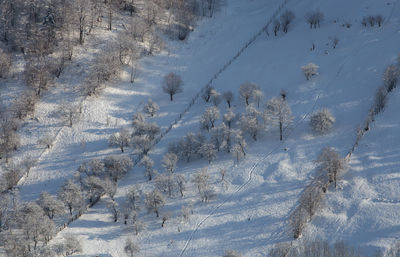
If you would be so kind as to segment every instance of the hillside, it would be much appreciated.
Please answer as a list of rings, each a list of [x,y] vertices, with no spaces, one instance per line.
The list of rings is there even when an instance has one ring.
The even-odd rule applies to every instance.
[[[149,153],[154,162],[154,169],[165,174],[162,161],[170,143],[175,143],[189,132],[201,132],[199,122],[205,109],[214,105],[200,97],[194,99],[214,76],[211,85],[220,93],[230,90],[236,95],[232,103],[234,112],[239,115],[246,112],[245,102],[239,97],[239,86],[248,81],[258,85],[264,94],[259,110],[263,110],[264,103],[273,97],[278,97],[283,89],[287,92],[286,98],[293,114],[293,122],[284,128],[284,140],[280,142],[278,126],[267,126],[255,139],[244,133],[247,143],[246,156],[238,162],[231,154],[221,150],[210,164],[205,158],[191,161],[179,160],[174,174],[179,174],[187,181],[184,195],[165,196],[166,204],[160,210],[160,218],[153,213],[148,213],[144,205],[144,195],[155,188],[154,180],[148,181],[142,166],[136,164],[120,182],[114,198],[122,209],[126,200],[128,190],[134,185],[143,193],[137,217],[147,227],[136,236],[132,225],[125,225],[122,217],[115,223],[107,206],[110,201],[109,196],[103,196],[98,203],[60,232],[49,244],[54,245],[67,235],[78,238],[82,245],[82,253],[91,256],[102,254],[126,256],[124,249],[126,238],[132,238],[141,247],[137,256],[222,256],[227,249],[235,250],[246,256],[265,256],[276,243],[293,241],[293,234],[289,225],[289,216],[296,206],[303,190],[314,179],[316,168],[315,161],[324,147],[332,147],[344,158],[355,143],[357,127],[363,124],[374,101],[375,94],[382,81],[382,75],[389,64],[396,64],[399,50],[400,6],[396,0],[379,1],[367,0],[323,2],[309,0],[299,1],[248,1],[232,0],[223,2],[213,17],[202,19],[185,41],[176,41],[166,38],[166,47],[160,53],[140,59],[141,71],[135,83],[130,84],[128,67],[96,97],[81,98],[74,89],[86,74],[84,68],[117,32],[99,32],[89,40],[86,47],[77,48],[78,60],[68,68],[55,83],[69,87],[56,87],[39,102],[35,112],[36,120],[29,120],[20,130],[23,146],[15,155],[15,160],[23,160],[27,155],[39,157],[38,165],[18,183],[19,196],[25,201],[37,200],[43,190],[55,195],[67,179],[72,179],[80,164],[90,160],[116,154],[136,158],[133,148],[129,147],[124,153],[108,144],[109,136],[122,128],[131,129],[133,114],[140,112],[150,98],[161,107],[155,117],[145,118],[158,124],[163,132],[176,121]],[[368,254],[381,250],[386,250],[400,237],[398,211],[400,201],[398,181],[399,116],[397,112],[400,102],[398,87],[389,96],[386,109],[378,115],[352,154],[347,172],[340,178],[338,188],[329,187],[323,207],[317,212],[303,233],[303,238],[326,240],[330,243],[344,241]],[[67,98],[82,102],[82,116],[72,127],[62,126],[54,113]],[[309,126],[310,115],[321,108],[328,108],[336,118],[332,131],[325,135],[314,135]],[[278,9],[277,18],[286,10],[292,10],[296,17],[290,25],[288,33],[279,32],[275,37],[270,23],[267,31],[250,41],[271,19]],[[201,201],[193,182],[194,174],[203,168],[207,169],[216,196],[208,202]],[[162,79],[168,72],[175,72],[181,76],[184,83],[183,92],[176,95],[173,102],[161,90]],[[319,27],[311,30],[304,18],[308,12],[318,9],[325,15]],[[43,134],[57,133],[52,149],[37,148],[34,144]],[[361,26],[362,17],[379,14],[385,18],[382,26]],[[300,67],[312,62],[319,66],[318,74],[307,81]],[[190,217],[186,221],[181,214],[182,206],[192,206]],[[218,106],[222,116],[228,110],[223,100]],[[236,59],[232,59],[248,42],[251,42]],[[8,98],[2,89],[1,97],[4,104]],[[333,48],[332,41],[336,36],[339,40],[337,46]],[[229,65],[221,73],[217,73],[228,61]],[[221,170],[226,170],[225,177],[221,183]],[[193,98],[195,103],[183,113]],[[223,123],[220,117],[215,125]],[[9,94],[19,93],[17,88]],[[166,217],[164,228],[162,217]]]

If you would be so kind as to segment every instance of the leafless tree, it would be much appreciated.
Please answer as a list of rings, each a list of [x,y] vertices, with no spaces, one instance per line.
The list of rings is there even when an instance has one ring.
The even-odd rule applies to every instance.
[[[162,165],[164,169],[168,172],[172,174],[176,168],[177,162],[178,161],[178,157],[176,154],[172,153],[166,153],[163,157],[162,161]]]
[[[149,181],[153,179],[152,178],[154,172],[153,170],[154,162],[151,158],[146,155],[142,158],[142,159],[140,163],[141,166],[145,167],[145,173],[149,180]]]
[[[337,187],[337,183],[338,177],[339,176],[346,170],[347,166],[345,159],[341,158],[337,152],[334,149],[327,147],[322,150],[317,160],[318,168],[319,171],[327,177],[330,183],[334,183],[335,188]]]
[[[128,171],[130,169],[133,167],[133,163],[131,159],[127,156],[109,156],[104,159],[104,165],[109,176],[116,182],[124,176]]]
[[[64,204],[53,196],[46,192],[41,192],[40,197],[37,202],[40,207],[42,207],[43,210],[47,216],[51,219],[53,219],[55,215],[60,215],[65,213],[65,208]]]
[[[400,70],[398,66],[391,64],[393,65],[389,65],[385,70],[383,77],[384,84],[387,89],[388,92],[391,92],[395,87],[396,89],[397,84],[400,74]]]
[[[83,202],[83,198],[80,186],[72,182],[72,180],[67,180],[64,184],[60,189],[58,193],[58,197],[68,208],[71,216],[74,209],[78,209],[82,206]]]
[[[280,17],[281,24],[283,32],[287,34],[289,26],[295,18],[295,16],[293,12],[289,10],[286,10]]]
[[[203,114],[200,121],[201,127],[202,128],[207,130],[208,131],[213,128],[214,128],[216,120],[219,119],[220,115],[219,109],[217,107],[213,106],[208,108],[207,108],[205,112]]]
[[[133,241],[134,240],[130,239],[131,238],[127,239],[125,243],[124,250],[130,257],[134,257],[135,254],[140,251],[140,248],[138,244]]]
[[[158,111],[160,109],[157,103],[153,102],[150,98],[144,107],[143,110],[143,112],[148,114],[152,117],[154,117],[154,116]]]
[[[178,93],[182,92],[182,87],[183,83],[181,77],[178,75],[172,72],[165,76],[162,83],[162,87],[164,92],[170,95],[170,100],[173,101],[173,96]]]
[[[305,17],[307,22],[310,24],[310,28],[317,28],[317,26],[320,27],[320,23],[323,19],[324,15],[323,14],[320,10],[316,9],[318,10],[312,11],[307,13]]]
[[[224,124],[229,128],[233,127],[232,126],[232,123],[235,121],[236,115],[231,108],[230,109],[229,108],[225,114],[224,113],[223,120]]]
[[[216,153],[217,151],[214,145],[215,144],[209,143],[205,143],[200,147],[199,152],[203,157],[207,159],[210,164],[216,157]]]
[[[274,34],[276,37],[278,32],[279,32],[281,25],[280,21],[277,19],[276,18],[273,22],[273,28]]]

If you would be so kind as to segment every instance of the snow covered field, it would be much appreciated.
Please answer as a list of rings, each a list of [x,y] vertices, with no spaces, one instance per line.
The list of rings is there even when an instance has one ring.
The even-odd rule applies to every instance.
[[[171,216],[161,228],[162,219],[142,208],[139,217],[148,227],[136,236],[131,226],[124,225],[122,221],[114,223],[104,199],[60,233],[54,241],[69,233],[79,238],[83,245],[83,253],[91,256],[108,253],[114,256],[126,256],[124,249],[125,239],[132,236],[142,248],[137,256],[222,256],[225,250],[234,249],[246,256],[266,256],[273,244],[293,239],[288,224],[288,216],[296,205],[301,192],[311,180],[315,170],[315,160],[323,147],[332,146],[344,157],[353,145],[357,128],[366,118],[376,90],[382,83],[382,74],[387,65],[395,63],[400,47],[400,6],[396,0],[379,1],[369,0],[346,1],[342,0],[325,2],[306,0],[301,1],[288,1],[285,7],[295,13],[296,17],[287,34],[280,32],[276,38],[269,26],[269,35],[263,32],[212,84],[220,92],[231,90],[235,93],[234,109],[236,113],[244,113],[245,106],[238,96],[239,85],[246,81],[254,82],[262,88],[266,100],[278,95],[283,88],[288,92],[287,98],[294,115],[293,125],[285,129],[284,141],[280,143],[278,128],[271,128],[260,136],[258,142],[246,137],[248,149],[246,158],[237,164],[231,155],[221,152],[211,164],[204,160],[187,163],[181,160],[175,173],[182,174],[189,182],[184,197],[168,198],[160,213]],[[133,113],[141,110],[149,97],[160,105],[160,111],[155,118],[148,119],[160,124],[163,130],[175,120],[191,100],[221,67],[255,34],[262,28],[283,1],[239,0],[226,0],[214,18],[202,20],[186,42],[168,42],[165,52],[141,59],[142,71],[136,83],[130,84],[127,72],[122,74],[120,80],[108,86],[100,97],[84,99],[82,119],[72,127],[61,127],[57,119],[51,120],[55,106],[66,94],[62,91],[47,95],[37,109],[38,122],[30,121],[21,132],[26,143],[19,154],[39,155],[42,151],[32,146],[41,134],[59,131],[53,148],[42,153],[38,165],[19,185],[22,200],[35,200],[44,189],[54,195],[66,179],[70,178],[82,162],[118,153],[120,149],[108,147],[108,137],[122,127],[130,128]],[[400,102],[399,89],[390,95],[387,109],[379,115],[352,155],[348,172],[342,178],[338,189],[330,189],[324,207],[307,227],[304,237],[324,239],[332,242],[344,240],[369,252],[387,248],[400,236],[398,177],[400,139],[397,134],[400,124],[397,112]],[[200,98],[190,110],[156,146],[150,153],[158,171],[162,172],[161,159],[166,152],[168,143],[177,141],[188,132],[199,132],[199,119],[205,108],[211,105]],[[309,127],[309,115],[320,108],[329,108],[337,119],[331,134],[323,136],[313,136]],[[134,167],[120,183],[115,198],[122,206],[129,187],[135,184],[145,193],[155,186],[147,181],[142,167]],[[190,182],[194,173],[206,166],[217,193],[215,199],[207,203],[201,202],[194,185]],[[168,96],[161,92],[160,80],[170,70],[180,74],[184,82],[184,92],[175,96],[175,100],[171,103]],[[306,13],[318,7],[325,16],[320,28],[310,29],[304,18]],[[382,27],[361,27],[362,16],[381,14],[385,19]],[[319,66],[319,75],[307,81],[299,68],[311,61]],[[68,96],[74,97],[72,74],[83,69],[71,66],[57,83],[72,84]],[[193,213],[187,223],[180,216],[181,206],[193,204]],[[89,62],[93,52],[80,51],[81,66]],[[220,183],[220,169],[226,169],[228,185]],[[339,38],[338,46],[334,50],[330,42],[334,36]],[[226,109],[225,103],[220,103],[220,109],[223,114]]]

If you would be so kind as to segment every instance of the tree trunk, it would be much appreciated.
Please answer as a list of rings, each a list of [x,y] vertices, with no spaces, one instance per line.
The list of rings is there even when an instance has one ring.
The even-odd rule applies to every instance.
[[[280,141],[284,140],[283,139],[283,126],[282,122],[279,123],[280,135]]]

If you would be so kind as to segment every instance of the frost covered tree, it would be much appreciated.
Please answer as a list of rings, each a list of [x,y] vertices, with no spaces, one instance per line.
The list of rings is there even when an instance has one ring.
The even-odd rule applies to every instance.
[[[388,93],[387,88],[383,85],[384,86],[380,86],[377,91],[374,98],[374,105],[372,111],[372,115],[376,114],[375,115],[384,110],[385,107],[387,102],[387,97]]]
[[[70,215],[72,215],[73,210],[78,209],[83,205],[83,199],[82,192],[80,186],[72,182],[72,180],[67,180],[58,192],[58,197],[68,208]]]
[[[206,202],[216,196],[214,190],[211,185],[210,181],[210,177],[208,173],[206,168],[200,170],[195,173],[193,178],[192,181],[197,188],[199,194],[203,202]]]
[[[55,226],[53,221],[48,218],[45,214],[41,207],[34,202],[27,202],[18,207],[17,214],[16,212],[15,220],[17,227],[21,229],[23,234],[24,240],[29,252],[37,249],[39,242],[47,243],[55,233]]]
[[[24,73],[25,77],[25,80],[28,86],[35,90],[37,96],[41,96],[41,93],[49,88],[52,81],[52,77],[50,73],[51,69],[47,61],[42,59],[28,61],[25,65]]]
[[[211,133],[210,142],[215,146],[214,148],[218,151],[220,151],[221,147],[223,143],[224,129],[225,125],[221,125],[221,126],[214,127],[211,131]],[[204,156],[206,155],[200,154]]]
[[[67,123],[69,127],[72,127],[74,123],[78,121],[79,118],[81,113],[81,109],[76,104],[72,103],[62,103],[59,108],[58,113],[60,117],[61,118]]]
[[[263,114],[264,122],[268,124],[277,125],[279,126],[280,135],[280,139],[282,142],[283,138],[283,129],[291,123],[293,119],[292,114],[290,107],[287,102],[283,97],[279,98],[278,97],[274,97],[267,102],[265,106],[265,109]]]
[[[57,243],[54,247],[55,251],[58,255],[67,256],[73,255],[73,254],[82,252],[82,246],[80,240],[75,236],[71,234],[68,234],[63,236],[63,241],[59,243]]]
[[[109,156],[104,159],[104,162],[105,168],[109,176],[116,182],[124,176],[128,171],[130,169],[133,167],[133,163],[131,159],[127,156]]]
[[[24,92],[23,91],[22,95],[17,98],[13,101],[12,110],[16,117],[21,120],[29,116],[33,116],[35,110],[35,106],[38,100],[38,96],[36,94],[33,90],[28,90]]]
[[[400,68],[395,65],[389,65],[385,70],[383,77],[384,84],[388,92],[391,92],[397,85],[398,80],[400,75]]]
[[[217,94],[218,94],[218,93],[214,87],[212,86],[207,86],[202,95],[202,96],[204,100],[204,101],[208,103],[213,96]]]
[[[234,100],[234,93],[233,95],[232,91],[225,91],[222,95],[223,98],[228,105],[228,108],[231,108],[232,101]]]
[[[177,191],[178,187],[177,183],[176,178],[172,173],[162,173],[164,174],[160,174],[155,178],[155,182],[156,186],[161,192],[168,193],[169,198],[170,197],[174,196]]]
[[[205,112],[203,114],[200,121],[201,127],[201,128],[206,129],[208,130],[206,131],[210,131],[210,129],[214,128],[216,120],[217,120],[220,118],[220,114],[219,110],[216,106],[212,106],[212,107],[207,108]]]
[[[318,157],[317,161],[316,161],[318,165],[318,170],[328,179],[329,183],[334,183],[335,189],[337,186],[337,180],[340,175],[346,170],[347,166],[346,160],[340,157],[340,156],[333,148],[327,147],[322,150],[322,151]]]
[[[313,63],[309,63],[301,67],[302,70],[307,80],[308,80],[313,76],[318,75],[317,69],[320,67]]]
[[[112,134],[109,139],[109,145],[112,146],[118,146],[123,154],[124,151],[124,148],[129,146],[131,142],[131,136],[129,131],[125,129],[121,129],[119,132],[115,133]]]
[[[264,93],[259,89],[257,89],[253,91],[253,96],[254,100],[257,104],[257,108],[259,108],[260,104],[260,103],[264,97]]]
[[[176,168],[177,163],[178,159],[178,157],[176,154],[167,152],[163,157],[162,161],[162,165],[165,170],[171,174],[173,173]]]
[[[3,188],[6,190],[11,190],[17,185],[23,174],[22,168],[20,165],[13,162],[9,162],[5,167],[5,171],[3,174],[2,182],[3,184]]]
[[[332,114],[328,109],[321,109],[311,115],[310,122],[311,129],[316,133],[321,134],[323,134],[329,132],[333,125],[335,121],[335,117]]]
[[[152,139],[147,135],[140,135],[138,136],[133,136],[131,140],[132,144],[133,145],[135,149],[139,150],[141,154],[147,155],[151,148],[153,144]]]
[[[90,204],[95,203],[99,200],[101,196],[105,194],[105,190],[106,186],[104,180],[96,176],[88,176],[83,180],[83,184],[85,189],[87,193],[87,196],[89,199]]]
[[[155,114],[159,111],[159,107],[157,103],[154,102],[150,99],[149,99],[143,109],[143,112],[148,114],[152,117],[154,117]]]
[[[308,215],[305,209],[300,205],[298,205],[290,215],[289,218],[289,223],[291,227],[294,239],[301,238],[302,234],[307,222],[308,216]]]
[[[146,207],[149,212],[155,212],[157,217],[159,217],[159,209],[166,204],[163,196],[161,192],[157,189],[154,189],[154,190],[146,194],[146,198],[145,201]]]
[[[242,131],[248,133],[255,141],[257,140],[257,136],[263,128],[262,122],[259,120],[260,112],[251,104],[246,107],[246,114],[241,116],[239,120],[239,125]]]
[[[320,23],[323,19],[324,15],[323,14],[320,10],[317,9],[317,10],[309,12],[306,14],[305,18],[307,22],[308,23],[310,24],[310,28],[317,28],[317,26],[320,27]]]
[[[144,167],[145,169],[145,173],[149,180],[149,181],[152,180],[153,172],[154,161],[148,156],[146,155],[144,155],[140,163],[140,165]]]
[[[38,204],[43,210],[47,216],[51,219],[53,219],[55,215],[61,215],[65,213],[65,207],[63,203],[47,192],[42,192],[37,202]]]
[[[112,215],[114,222],[117,222],[119,217],[120,217],[121,213],[120,214],[119,206],[117,202],[113,200],[111,200],[107,202],[107,207]]]
[[[308,221],[311,221],[312,216],[315,214],[322,204],[323,202],[324,194],[323,189],[319,185],[312,184],[308,185],[304,191],[303,191],[299,201],[301,206],[306,212],[308,215]]]
[[[280,17],[280,18],[282,29],[284,33],[287,33],[288,31],[289,26],[295,18],[295,16],[293,12],[289,10],[284,11]]]
[[[226,152],[230,153],[232,146],[234,143],[234,133],[233,129],[230,128],[224,125],[222,126],[223,134],[223,141],[221,146]]]
[[[133,241],[133,239],[129,238],[125,241],[124,249],[125,253],[127,253],[130,257],[134,257],[136,253],[138,253],[140,250],[140,248],[138,244]]]
[[[129,188],[127,194],[126,203],[129,210],[134,211],[139,211],[140,209],[140,204],[142,193],[136,185]]]
[[[199,152],[203,157],[207,159],[210,164],[211,162],[211,161],[215,160],[217,151],[214,145],[215,144],[209,143],[205,143],[200,147]]]
[[[246,106],[249,105],[249,100],[254,97],[254,92],[255,90],[259,90],[259,86],[253,83],[247,82],[240,84],[239,92],[240,98],[244,100],[246,104]]]
[[[173,96],[178,93],[182,92],[183,88],[182,90],[183,83],[182,80],[180,76],[172,72],[165,76],[162,82],[162,87],[164,92],[170,95],[170,100],[173,101]]]
[[[223,120],[224,124],[229,128],[233,127],[232,126],[232,122],[233,123],[236,117],[236,115],[233,111],[232,108],[229,108],[225,114],[224,113]]]

